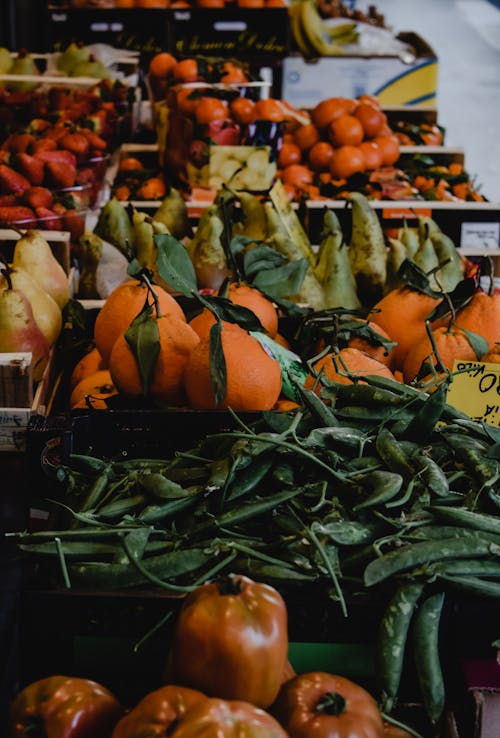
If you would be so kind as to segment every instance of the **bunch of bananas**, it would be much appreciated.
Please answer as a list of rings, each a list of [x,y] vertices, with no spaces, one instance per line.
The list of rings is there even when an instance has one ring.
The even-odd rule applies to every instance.
[[[331,26],[324,21],[319,12],[316,0],[299,0],[290,4],[289,11],[291,28],[297,47],[305,58],[311,58],[321,56],[333,56],[345,54],[344,45],[357,42],[358,37],[357,27],[354,21],[342,22]]]

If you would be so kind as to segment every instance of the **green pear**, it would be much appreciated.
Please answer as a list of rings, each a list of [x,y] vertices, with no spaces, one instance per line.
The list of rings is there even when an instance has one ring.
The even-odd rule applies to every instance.
[[[357,294],[356,281],[352,272],[347,245],[344,240],[343,234],[336,214],[329,210],[325,210],[322,239],[319,249],[315,273],[322,285],[324,298],[324,308],[330,308],[341,307],[351,309],[361,308],[361,302]]]
[[[31,352],[33,357],[33,380],[38,382],[41,378],[49,357],[49,346],[34,317],[33,310],[27,298],[19,290],[13,289],[9,286],[5,289],[0,290],[0,352]]]
[[[256,196],[248,192],[238,191],[237,195],[243,215],[243,222],[234,224],[233,231],[233,235],[244,235],[250,238],[261,241],[265,240],[267,232],[267,215],[263,204]]]
[[[88,60],[90,53],[88,47],[79,41],[79,43],[72,42],[68,46],[58,57],[56,63],[57,69],[65,73],[70,77],[72,74],[72,70],[79,64]]]
[[[96,224],[94,230],[97,235],[114,246],[127,258],[132,258],[134,255],[134,237],[133,228],[128,213],[123,204],[115,198],[111,198],[104,206],[101,210]]]
[[[384,235],[377,213],[365,196],[357,192],[351,192],[346,199],[352,204],[352,220],[351,239],[349,253],[352,270],[356,280],[359,295],[363,302],[372,304],[380,299],[383,293],[387,276],[387,249],[385,244]]]
[[[12,288],[21,292],[29,301],[32,308],[36,323],[45,337],[49,346],[53,345],[59,337],[62,327],[62,316],[60,308],[52,297],[46,292],[42,288],[38,283],[28,272],[21,268],[11,268],[9,272]],[[4,289],[8,287],[7,278],[3,272],[0,278],[0,289]]]
[[[62,267],[54,256],[48,243],[38,230],[29,230],[16,242],[12,263],[12,267],[25,269],[55,301],[61,310],[71,297],[68,278]]]
[[[163,223],[173,237],[179,240],[187,236],[192,237],[192,229],[189,222],[187,206],[185,200],[177,189],[171,187],[169,192],[160,205],[158,209],[153,215],[153,219],[157,222]]]
[[[221,286],[225,279],[231,276],[231,271],[228,266],[222,240],[224,232],[224,226],[217,207],[212,205],[202,213],[197,230],[193,238],[187,245],[187,250],[194,266],[199,287],[217,290]]]
[[[87,59],[76,64],[71,71],[71,77],[91,77],[99,79],[110,79],[110,73],[106,66],[92,55],[90,55]]]
[[[40,72],[31,54],[30,54],[25,50],[20,50],[9,71],[9,75],[22,75],[39,76]],[[39,82],[27,81],[13,81],[8,82],[7,86],[10,91],[27,92],[34,90],[38,86]]]
[[[10,73],[14,60],[10,51],[4,47],[0,47],[0,74],[6,74]]]

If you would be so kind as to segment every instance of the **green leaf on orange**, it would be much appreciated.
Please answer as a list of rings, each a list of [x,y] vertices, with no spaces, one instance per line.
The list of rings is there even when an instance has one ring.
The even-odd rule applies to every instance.
[[[210,328],[209,344],[210,342],[210,377],[216,405],[218,406],[225,399],[227,391],[227,375],[225,358],[222,345],[222,335],[223,325],[219,320]]]
[[[191,297],[198,289],[196,275],[194,267],[190,257],[185,247],[176,239],[170,235],[166,234],[158,234],[153,237],[158,250],[157,263],[158,272],[161,278],[173,289],[179,292],[187,297]]]
[[[157,320],[153,315],[153,310],[152,306],[146,304],[142,311],[136,316],[125,333],[125,338],[132,351],[137,362],[141,383],[142,394],[147,397],[149,393],[149,389],[160,350],[160,341]]]

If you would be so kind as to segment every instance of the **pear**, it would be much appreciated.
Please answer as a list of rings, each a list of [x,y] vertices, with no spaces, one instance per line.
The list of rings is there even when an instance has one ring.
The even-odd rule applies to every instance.
[[[430,232],[428,235],[422,239],[419,248],[413,258],[413,260],[420,268],[424,272],[428,275],[429,283],[430,287],[434,290],[440,290],[439,274],[438,270],[439,266],[439,260],[433,243],[430,236]]]
[[[0,47],[0,74],[6,74],[10,73],[14,60],[12,56],[10,51],[4,47]]]
[[[110,73],[106,66],[102,62],[98,60],[91,53],[87,59],[77,63],[72,69],[71,74],[72,77],[93,77],[99,79],[110,79]]]
[[[24,269],[38,282],[41,288],[53,298],[61,310],[71,297],[68,278],[62,267],[54,256],[48,243],[38,230],[29,230],[16,242],[12,263],[12,267]]]
[[[387,249],[385,243],[383,230],[376,212],[365,196],[357,192],[352,192],[346,198],[352,205],[352,219],[351,240],[349,252],[352,270],[356,280],[359,295],[362,301],[368,304],[372,304],[381,298],[386,283],[387,273]]]
[[[37,76],[41,74],[37,67],[32,55],[25,50],[20,50],[9,71],[9,74],[14,75],[24,75]],[[10,81],[7,86],[10,91],[27,92],[36,89],[39,83],[30,81]]]
[[[103,246],[103,242],[99,236],[89,231],[85,231],[78,241],[81,249],[80,256],[80,272],[78,286],[78,297],[82,299],[100,299],[97,287],[97,268],[102,254]]]
[[[234,224],[233,231],[233,235],[244,235],[250,238],[260,241],[265,240],[267,232],[267,217],[265,208],[261,201],[254,195],[248,192],[240,191],[236,195],[239,201],[243,216],[243,222]]]
[[[33,356],[33,380],[38,382],[41,378],[49,357],[49,346],[34,317],[33,310],[27,298],[18,290],[12,289],[10,283],[7,288],[0,291],[0,352],[31,352]]]
[[[58,57],[56,63],[57,69],[65,73],[70,76],[72,75],[72,71],[76,66],[76,65],[88,60],[90,53],[88,48],[83,43],[79,42],[78,43],[72,42],[68,46]]]
[[[193,239],[187,244],[187,249],[194,266],[199,287],[217,290],[221,286],[225,279],[231,276],[222,242],[224,226],[217,207],[212,205],[203,212]]]
[[[163,223],[167,228],[169,233],[175,238],[179,240],[187,236],[192,238],[193,232],[189,222],[188,213],[186,202],[178,190],[173,187],[171,187],[167,195],[161,203],[158,209],[153,215],[153,219],[157,222]]]
[[[342,231],[336,214],[330,210],[326,210],[324,217],[323,233],[318,255],[318,260],[315,270],[316,276],[322,284],[324,299],[324,309],[339,307],[351,309],[361,308],[361,303],[357,294],[356,281],[352,272],[347,245],[345,243]]]
[[[128,214],[123,204],[115,198],[111,198],[104,206],[101,210],[96,224],[94,230],[97,235],[114,246],[127,258],[133,258],[134,235],[132,225]]]
[[[452,292],[464,276],[464,264],[458,252],[452,239],[442,232],[431,232],[430,238],[434,247],[440,267],[439,276],[439,283],[445,292]]]
[[[49,346],[53,345],[59,337],[62,327],[62,316],[60,308],[52,297],[46,292],[42,288],[38,283],[28,272],[21,268],[13,268],[8,270],[12,286],[12,288],[23,293],[30,303],[37,324],[44,336]],[[0,278],[0,289],[4,289],[8,287],[8,281],[2,269],[2,274]]]

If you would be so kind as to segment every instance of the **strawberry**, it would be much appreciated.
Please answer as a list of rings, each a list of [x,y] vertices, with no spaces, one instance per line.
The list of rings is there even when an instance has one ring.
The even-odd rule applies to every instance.
[[[46,161],[45,169],[48,181],[51,185],[57,188],[62,189],[73,187],[75,183],[77,174],[76,167],[63,162],[55,161]],[[50,153],[64,153],[62,152],[47,152]]]
[[[87,139],[91,148],[98,151],[102,151],[106,150],[108,146],[106,141],[101,137],[94,132],[87,128],[82,128],[80,131]]]
[[[65,136],[68,131],[67,127],[64,125],[55,125],[45,131],[43,135],[44,138],[50,138],[57,141]]]
[[[79,239],[83,234],[85,230],[85,216],[83,212],[79,212],[74,209],[68,209],[62,218],[63,230],[70,232],[72,242],[78,242]]]
[[[63,229],[62,220],[51,210],[45,207],[36,207],[35,212],[38,220],[37,227],[46,230],[55,230],[59,231]]]
[[[39,151],[34,157],[45,163],[58,163],[75,167],[76,165],[76,158],[74,154],[65,150],[58,149],[54,151]]]
[[[35,138],[31,134],[27,133],[17,133],[12,136],[10,142],[10,147],[11,152],[16,153],[21,153],[26,152],[29,147],[35,142]]]
[[[30,132],[35,133],[42,133],[46,130],[51,127],[50,122],[42,118],[35,118],[30,121],[28,128]]]
[[[58,148],[57,143],[53,138],[43,137],[34,141],[30,147],[29,153],[33,155],[42,151],[55,150]]]
[[[0,224],[4,226],[20,223],[25,227],[33,227],[35,224],[35,215],[31,208],[17,205],[5,206],[0,207]]]
[[[15,171],[6,165],[4,164],[0,164],[0,191],[4,194],[21,194],[31,187],[31,183],[21,174]]]
[[[52,192],[48,188],[35,186],[26,191],[23,195],[23,202],[33,208],[41,207],[50,208],[52,204],[53,200]]]
[[[26,153],[17,154],[14,161],[17,170],[28,179],[31,185],[38,186],[42,184],[45,176],[44,166],[44,162],[39,160],[39,159]]]
[[[87,157],[90,146],[89,142],[85,136],[80,133],[69,133],[59,140],[59,146],[73,153],[76,157],[77,161],[83,161]]]
[[[0,195],[0,207],[7,206],[15,205],[17,202],[17,197],[18,196],[10,194],[12,195]]]
[[[10,161],[11,156],[10,151],[8,151],[0,149],[0,164],[8,164]]]

